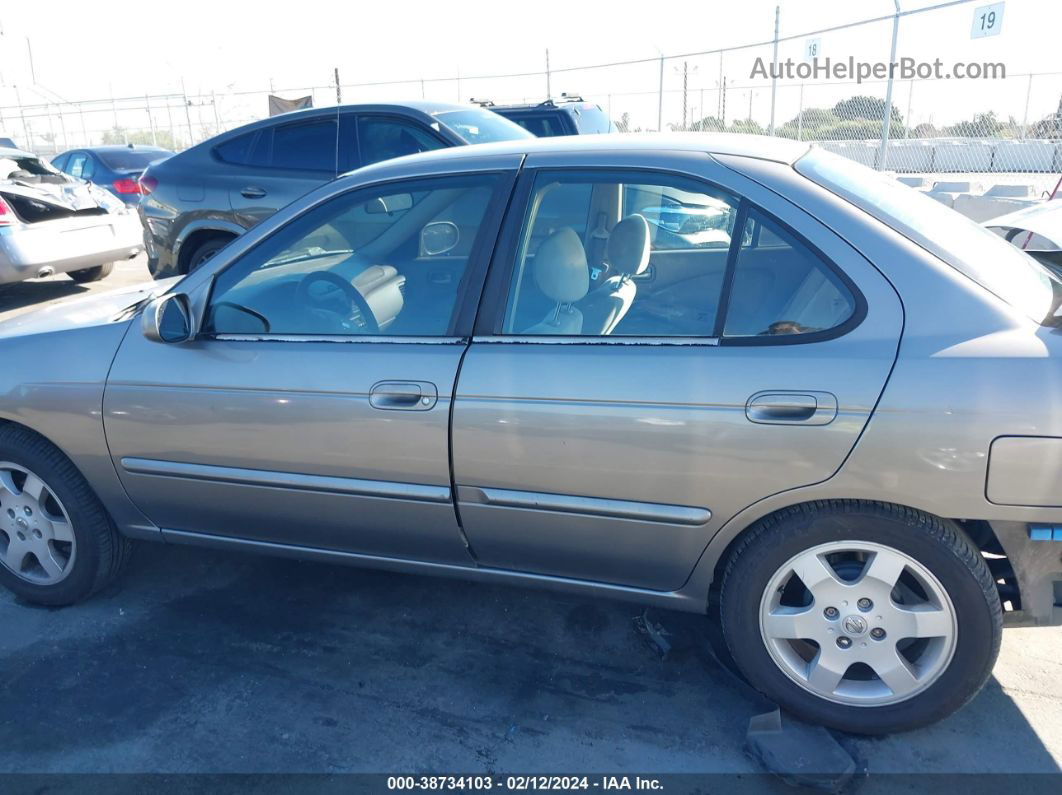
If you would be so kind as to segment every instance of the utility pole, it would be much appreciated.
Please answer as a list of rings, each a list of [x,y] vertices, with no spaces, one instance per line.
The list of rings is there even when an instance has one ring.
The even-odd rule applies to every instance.
[[[342,104],[342,97],[339,73],[338,67],[334,67],[334,76],[336,92],[336,99],[337,105]]]
[[[28,57],[31,79],[31,83],[36,86],[37,83],[31,44],[29,37],[27,35],[26,40]]]
[[[776,5],[775,14],[774,37],[772,65],[771,103],[769,124],[768,131],[768,135],[774,136],[775,124],[775,107],[778,65],[779,25],[780,11],[780,7]]]
[[[545,53],[546,75],[546,99],[548,100],[552,97],[551,86],[551,75],[549,49],[547,47]]]
[[[896,61],[898,30],[901,10],[899,0],[894,0],[895,12],[893,23],[889,73],[887,83],[881,141],[877,161],[877,170],[882,171],[887,167],[887,153],[891,119],[893,85],[894,79],[892,66]]]

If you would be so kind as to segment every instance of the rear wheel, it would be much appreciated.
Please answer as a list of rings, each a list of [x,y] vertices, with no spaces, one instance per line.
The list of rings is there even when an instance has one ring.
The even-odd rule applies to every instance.
[[[90,268],[74,271],[67,274],[72,280],[78,283],[89,283],[101,280],[111,274],[114,267],[114,263],[106,263],[102,265]]]
[[[118,533],[105,510],[83,477],[65,455],[37,434],[17,426],[3,425],[0,429],[0,583],[28,601],[48,605],[66,605],[80,601],[113,581],[127,561],[131,543]]]
[[[205,241],[193,250],[188,260],[187,273],[193,272],[228,244],[234,238],[228,237],[214,237]]]
[[[975,696],[990,674],[1001,642],[1002,612],[993,580],[980,553],[955,525],[910,509],[879,503],[832,501],[796,506],[764,520],[750,530],[729,558],[720,593],[720,609],[726,643],[739,669],[753,685],[790,712],[812,722],[851,732],[873,734],[910,729],[945,718]]]

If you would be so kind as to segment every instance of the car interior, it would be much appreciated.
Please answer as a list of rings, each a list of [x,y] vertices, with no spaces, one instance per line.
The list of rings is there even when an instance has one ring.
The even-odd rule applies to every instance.
[[[382,195],[354,202],[338,200],[312,211],[263,243],[218,275],[204,331],[215,334],[444,336],[449,332],[461,280],[494,186],[488,178],[454,182],[446,187]]]
[[[717,318],[740,201],[700,185],[552,181],[535,189],[521,234],[502,333],[518,335],[686,337],[714,337],[717,332]],[[214,334],[446,336],[450,332],[459,286],[493,189],[482,180],[329,203],[299,218],[218,276],[204,330]],[[724,334],[733,337],[792,335],[827,330],[844,322],[855,310],[855,299],[837,274],[808,246],[759,210],[749,209],[739,238]]]
[[[630,184],[615,182],[576,183],[552,182],[537,189],[520,243],[503,332],[521,335],[693,337],[713,337],[739,202],[734,197],[692,190],[690,186]],[[838,326],[855,311],[854,298],[834,271],[810,248],[761,212],[750,210],[741,235],[725,330],[727,336],[755,336],[809,333]]]

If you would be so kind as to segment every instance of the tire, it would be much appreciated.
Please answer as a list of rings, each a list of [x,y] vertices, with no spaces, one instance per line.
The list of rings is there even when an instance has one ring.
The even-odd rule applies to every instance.
[[[68,273],[69,278],[79,284],[95,282],[107,277],[112,273],[114,267],[114,263],[104,263],[106,264],[90,268],[74,271]]]
[[[1002,631],[1002,610],[997,590],[981,553],[955,524],[902,506],[875,502],[831,500],[798,505],[765,518],[749,529],[727,558],[720,591],[720,618],[727,647],[741,673],[757,689],[792,714],[811,723],[858,734],[883,734],[921,727],[943,719],[974,698],[989,677],[999,651]]]
[[[131,542],[117,532],[113,522],[85,479],[67,457],[40,435],[19,426],[4,423],[0,428],[0,583],[27,601],[46,606],[64,606],[82,601],[114,581],[126,565],[131,549]],[[42,538],[37,523],[56,539],[70,537],[70,542],[53,540],[50,547],[55,551],[52,564],[62,567],[61,573],[52,577],[33,552],[23,559],[22,573],[17,575],[10,565],[17,555],[10,554],[20,532]],[[10,487],[20,490],[27,484],[26,473],[30,473],[45,484],[38,503],[23,491],[21,496],[14,494]],[[66,521],[49,521],[57,516]]]
[[[194,271],[228,244],[234,238],[230,237],[214,237],[208,239],[195,248],[188,259],[188,263],[185,273],[191,273]]]

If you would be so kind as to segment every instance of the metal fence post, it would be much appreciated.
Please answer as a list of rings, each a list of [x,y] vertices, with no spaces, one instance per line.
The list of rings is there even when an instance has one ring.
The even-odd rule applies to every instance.
[[[659,75],[658,98],[658,132],[662,132],[663,99],[664,81],[664,56],[661,54],[659,61]]]
[[[1022,128],[1022,140],[1028,139],[1028,131],[1029,133],[1028,122],[1029,107],[1030,101],[1033,76],[1030,72],[1028,76],[1027,92],[1026,95]]]
[[[188,146],[192,146],[195,142],[194,137],[189,108],[190,103],[189,102],[183,77],[181,78],[182,94],[182,98],[184,107],[189,138]]]
[[[882,171],[887,167],[887,151],[891,119],[893,85],[894,81],[893,66],[896,61],[898,30],[901,9],[899,0],[894,0],[896,10],[893,21],[891,49],[889,68],[885,101],[881,140],[877,161],[877,170]]]
[[[551,75],[549,49],[547,47],[545,53],[546,77],[546,99],[550,99],[552,97],[551,88]]]
[[[771,102],[769,122],[768,135],[773,136],[775,129],[775,110],[778,64],[779,29],[780,7],[776,6],[775,13],[774,36],[772,64]]]

